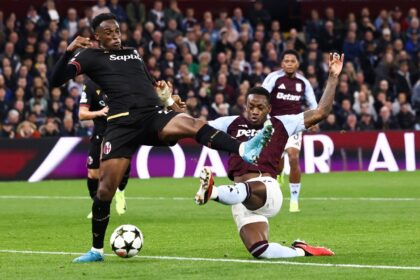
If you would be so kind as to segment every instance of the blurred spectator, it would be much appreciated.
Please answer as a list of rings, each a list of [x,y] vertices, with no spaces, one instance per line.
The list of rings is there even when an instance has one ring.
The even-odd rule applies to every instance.
[[[41,137],[56,137],[60,136],[59,123],[58,119],[54,118],[48,118],[45,123],[45,124],[41,126],[39,130],[41,134]]]
[[[401,106],[399,113],[396,115],[400,129],[407,129],[411,130],[415,128],[414,127],[416,120],[415,121],[415,116],[410,109],[411,109],[409,103],[402,103]]]
[[[97,4],[92,7],[92,18],[94,18],[98,15],[104,13],[110,13],[110,10],[106,4],[106,0],[97,0]]]
[[[322,51],[327,52],[336,51],[340,49],[341,43],[341,38],[339,34],[335,33],[334,28],[334,24],[333,22],[329,20],[325,22],[323,32],[321,33],[320,40],[320,47]]]
[[[148,16],[148,20],[152,22],[157,28],[157,29],[162,30],[165,28],[165,19],[163,9],[163,3],[161,0],[157,0],[153,2],[153,8],[149,11]]]
[[[167,22],[172,19],[176,21],[178,27],[182,25],[183,15],[181,10],[178,6],[178,1],[176,0],[171,0],[169,1],[169,5],[164,11],[164,16]]]
[[[123,7],[119,4],[119,0],[110,0],[108,7],[111,13],[112,13],[115,15],[116,15],[118,21],[121,22],[127,22],[128,20],[127,14],[126,13]]]
[[[391,115],[390,109],[386,106],[383,106],[380,110],[378,120],[376,124],[376,129],[381,130],[389,130],[398,129],[400,128],[398,123],[395,118]]]
[[[40,133],[37,129],[36,125],[33,123],[29,121],[24,121],[18,125],[16,130],[16,134],[15,137],[18,138],[40,138]]]
[[[349,131],[356,131],[360,130],[359,124],[358,123],[357,118],[355,114],[349,114],[347,117],[346,121],[343,127],[344,130]]]
[[[212,109],[214,114],[213,119],[216,118],[229,115],[229,109],[230,105],[226,102],[225,101],[224,94],[221,92],[216,92],[214,96],[214,101],[211,106]]]
[[[6,121],[1,125],[0,138],[7,138],[11,139],[15,138],[15,134],[14,127],[12,124],[7,121]]]
[[[323,120],[319,126],[321,131],[336,131],[340,130],[340,126],[337,123],[335,114],[331,113],[330,113],[324,121]]]
[[[137,24],[143,25],[146,20],[146,11],[145,7],[143,3],[141,3],[141,0],[131,0],[126,6],[126,12],[131,29],[135,28]]]
[[[359,125],[360,130],[363,131],[374,130],[375,128],[375,124],[372,115],[368,113],[362,113],[360,118]]]
[[[268,27],[271,19],[271,15],[270,14],[263,6],[263,1],[261,0],[256,0],[254,3],[254,8],[249,10],[249,18],[253,26],[255,26],[259,23],[263,23],[264,25]]]
[[[72,136],[76,136],[76,128],[75,130],[73,119],[71,115],[64,117],[63,122],[63,124],[61,132],[61,136],[67,137]]]
[[[62,26],[69,31],[69,37],[72,38],[78,31],[79,27],[79,23],[77,15],[77,10],[73,8],[69,8],[67,12],[67,17],[63,19]]]

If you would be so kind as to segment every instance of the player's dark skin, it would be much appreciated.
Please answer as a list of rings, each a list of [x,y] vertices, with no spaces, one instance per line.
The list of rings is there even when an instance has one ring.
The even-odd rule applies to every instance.
[[[116,191],[117,187],[123,176],[130,162],[130,158],[121,158],[109,159],[101,162],[99,179],[100,181],[97,196],[101,201],[111,201]],[[170,142],[189,137],[194,137],[197,133],[207,122],[192,117],[184,113],[181,113],[172,118],[162,130],[159,135],[160,139],[165,142]],[[106,50],[114,50],[121,49],[121,35],[119,25],[115,20],[104,20],[95,31],[95,38],[99,43],[99,47]],[[89,38],[79,36],[68,46],[67,51],[74,51],[79,48],[88,48],[92,46]],[[159,81],[156,86],[157,90],[162,89],[168,85],[163,81]]]
[[[301,174],[299,162],[299,158],[300,150],[290,147],[285,150],[287,154],[289,159],[290,169],[289,179],[290,183],[299,183],[301,178]],[[299,68],[299,62],[295,55],[291,54],[286,54],[283,59],[281,65],[282,69],[283,69],[288,77],[295,77],[296,72]],[[280,158],[279,169],[283,171],[284,163],[284,157]]]
[[[316,109],[310,110],[304,112],[304,124],[306,128],[311,127],[327,117],[332,108],[338,77],[343,65],[344,55],[339,56],[330,54],[330,59],[329,63],[330,73],[324,93]],[[249,122],[255,125],[261,125],[266,119],[271,110],[271,106],[268,99],[264,96],[255,94],[250,94],[247,99],[245,116]],[[267,223],[263,222],[245,224],[240,231],[240,236],[245,246],[249,249],[256,243],[263,240],[269,240],[269,227]],[[262,182],[256,181],[248,182],[251,190],[251,194],[249,198],[242,203],[248,210],[255,210],[261,208],[266,203],[266,187]],[[247,180],[261,176],[272,176],[268,173],[259,174],[253,173],[248,173],[234,178],[234,183],[246,182]]]

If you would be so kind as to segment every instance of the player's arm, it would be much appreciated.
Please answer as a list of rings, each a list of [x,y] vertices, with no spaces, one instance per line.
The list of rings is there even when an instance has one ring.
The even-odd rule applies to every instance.
[[[89,106],[80,106],[79,111],[79,119],[83,121],[84,120],[92,120],[99,117],[106,117],[108,113],[109,108],[107,106],[100,110],[96,111],[89,111]]]
[[[322,120],[326,118],[330,112],[332,108],[337,84],[338,84],[338,77],[343,67],[344,55],[343,53],[341,56],[336,53],[330,53],[329,62],[329,78],[328,76],[326,87],[318,105],[316,109],[308,110],[303,113],[303,119],[305,127],[308,128],[318,123]]]
[[[88,81],[83,87],[83,89],[79,103],[79,119],[83,121],[84,120],[91,120],[100,117],[106,117],[109,109],[108,106],[105,107],[100,110],[94,111],[90,111],[90,108],[92,104],[92,97],[95,96],[96,92],[99,88],[99,87],[95,85],[90,81]]]
[[[54,67],[52,73],[50,80],[51,87],[58,87],[65,83],[69,80],[73,78],[80,73],[80,69],[78,69],[77,64],[69,64],[70,59],[73,57],[75,51],[80,48],[87,48],[93,46],[89,38],[78,36],[72,42],[67,48],[66,51],[60,58]]]

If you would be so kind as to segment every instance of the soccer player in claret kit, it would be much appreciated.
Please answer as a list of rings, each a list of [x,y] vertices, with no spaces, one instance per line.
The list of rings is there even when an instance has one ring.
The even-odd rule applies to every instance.
[[[314,247],[303,241],[295,240],[290,247],[283,246],[277,243],[268,242],[269,231],[268,218],[276,215],[280,210],[282,203],[282,195],[279,184],[275,178],[278,173],[280,156],[290,136],[314,125],[327,117],[332,108],[338,77],[342,69],[344,57],[337,54],[330,54],[329,71],[329,76],[324,93],[317,108],[295,115],[272,116],[270,120],[274,131],[270,141],[262,152],[256,165],[248,164],[236,155],[230,155],[228,163],[228,174],[230,179],[234,181],[235,185],[214,186],[214,180],[210,168],[206,167],[202,170],[200,177],[200,187],[195,197],[196,203],[200,205],[205,204],[211,199],[226,205],[232,205],[232,213],[241,238],[248,251],[256,258],[281,258],[305,256],[330,256],[334,254],[331,250],[323,247]],[[244,116],[238,116],[222,117],[208,123],[212,126],[224,131],[241,141],[246,141],[248,137],[258,132],[263,127],[263,123],[267,121],[271,109],[270,100],[270,94],[264,87],[254,87],[247,93],[246,111]]]
[[[94,124],[94,129],[93,134],[90,139],[89,149],[87,163],[88,174],[87,183],[89,194],[93,201],[98,189],[99,181],[99,172],[101,149],[102,142],[107,124],[106,118],[108,113],[109,108],[106,104],[106,95],[92,80],[88,80],[84,85],[79,104],[79,120],[93,120]],[[115,209],[120,216],[126,212],[126,204],[124,192],[126,186],[128,182],[130,171],[130,164],[118,186],[115,196],[116,200]],[[86,218],[92,218],[92,212],[90,212]]]
[[[278,116],[290,114],[298,114],[302,112],[303,101],[305,100],[309,109],[316,109],[317,103],[313,89],[308,80],[302,75],[297,72],[299,68],[299,54],[294,50],[285,50],[281,57],[281,70],[270,73],[265,79],[262,86],[268,90],[270,94],[270,98],[272,109],[270,114],[273,116]],[[290,163],[289,186],[291,195],[289,209],[290,212],[299,212],[298,200],[301,186],[301,174],[299,162],[299,157],[302,139],[302,131],[290,136],[285,147],[285,150],[281,157],[280,166],[281,171],[283,171],[284,163],[284,155],[287,154]]]
[[[92,247],[90,251],[74,260],[74,262],[89,262],[102,261],[104,257],[103,250],[105,233],[108,225],[110,214],[110,205],[116,189],[129,165],[132,154],[137,150],[140,145],[163,146],[174,145],[177,140],[188,137],[193,138],[199,143],[217,150],[221,150],[240,155],[246,161],[252,163],[256,161],[263,148],[271,136],[272,128],[269,123],[251,139],[246,142],[241,142],[227,134],[210,126],[204,121],[193,118],[186,114],[164,109],[162,105],[170,108],[177,105],[169,96],[170,88],[164,81],[155,82],[147,71],[144,62],[135,49],[122,47],[119,25],[114,14],[104,13],[95,17],[92,22],[95,38],[99,43],[99,48],[92,48],[92,44],[89,38],[79,36],[70,43],[66,51],[55,66],[51,78],[51,86],[59,86],[78,75],[84,73],[97,84],[107,94],[109,110],[107,119],[108,123],[103,142],[102,160],[100,166],[100,178],[99,187],[92,206]]]

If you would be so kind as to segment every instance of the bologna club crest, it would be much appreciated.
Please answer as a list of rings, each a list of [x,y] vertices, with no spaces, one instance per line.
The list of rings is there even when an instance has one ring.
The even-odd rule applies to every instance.
[[[110,153],[111,151],[111,149],[112,147],[110,142],[106,142],[104,145],[103,150],[104,154],[106,154],[106,155]]]

